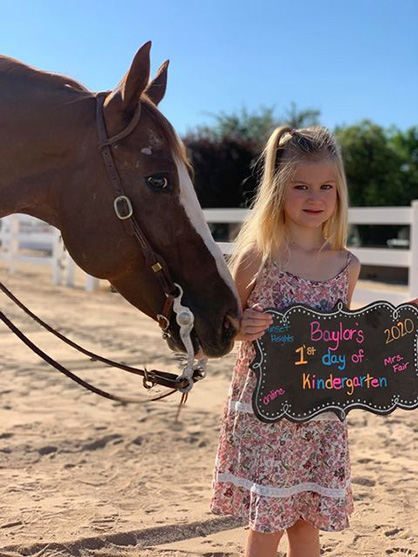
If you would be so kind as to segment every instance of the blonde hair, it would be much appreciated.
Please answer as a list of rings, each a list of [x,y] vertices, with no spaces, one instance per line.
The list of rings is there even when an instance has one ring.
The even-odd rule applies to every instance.
[[[348,215],[348,195],[346,179],[340,149],[335,137],[324,127],[315,127],[294,130],[286,125],[278,128],[272,133],[262,154],[263,170],[262,178],[249,216],[243,224],[237,237],[233,254],[229,263],[232,268],[244,254],[253,249],[261,255],[263,263],[275,253],[279,253],[281,249],[288,248],[285,223],[284,202],[288,185],[298,164],[304,162],[332,161],[335,165],[337,197],[336,207],[333,214],[323,225],[323,235],[333,249],[344,249],[346,242]]]

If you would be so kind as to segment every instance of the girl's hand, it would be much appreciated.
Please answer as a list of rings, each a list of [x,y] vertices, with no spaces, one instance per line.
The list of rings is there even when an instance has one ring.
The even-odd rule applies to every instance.
[[[261,305],[255,303],[255,305],[244,310],[239,333],[236,335],[235,340],[246,341],[253,341],[263,336],[264,332],[273,322],[273,317],[269,314],[264,312],[264,310]]]

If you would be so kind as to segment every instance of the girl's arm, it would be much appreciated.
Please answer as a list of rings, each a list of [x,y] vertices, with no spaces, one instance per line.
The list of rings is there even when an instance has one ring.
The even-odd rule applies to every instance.
[[[259,270],[262,263],[262,257],[254,248],[250,248],[238,261],[232,273],[237,288],[243,311],[243,315],[240,326],[240,330],[234,339],[237,341],[252,341],[262,336],[266,328],[272,323],[272,319],[271,315],[264,313],[263,308],[258,304],[248,308],[247,301],[255,285],[255,278]]]
[[[348,271],[349,273],[348,299],[348,306],[350,309],[351,305],[352,295],[359,277],[361,266],[359,259],[352,253],[352,257]]]

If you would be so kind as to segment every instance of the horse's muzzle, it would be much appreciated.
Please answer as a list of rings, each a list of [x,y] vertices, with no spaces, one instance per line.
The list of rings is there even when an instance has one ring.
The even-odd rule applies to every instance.
[[[236,313],[228,312],[225,316],[223,320],[221,329],[215,337],[208,339],[204,332],[199,336],[199,326],[197,332],[195,327],[191,332],[190,336],[195,354],[198,359],[203,357],[216,358],[221,357],[227,354],[232,350],[234,341],[233,340],[239,330],[240,320]],[[185,352],[185,348],[179,335],[178,327],[174,323],[170,328],[169,334],[166,338],[170,350]]]
[[[224,320],[223,327],[223,333],[226,339],[229,340],[233,339],[239,331],[240,325],[240,320],[239,316],[233,315],[228,312]]]

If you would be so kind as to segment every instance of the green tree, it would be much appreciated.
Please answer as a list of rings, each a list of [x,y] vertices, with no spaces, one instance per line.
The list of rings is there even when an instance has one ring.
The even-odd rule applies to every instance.
[[[317,124],[320,112],[312,109],[299,110],[293,102],[282,118],[274,115],[274,107],[261,107],[258,111],[250,112],[245,108],[229,114],[223,112],[213,116],[215,123],[211,126],[198,126],[195,131],[189,132],[183,139],[188,151],[195,173],[195,188],[202,207],[229,207],[248,206],[253,196],[258,180],[259,169],[256,164],[269,136],[277,126],[285,124],[295,127],[303,127]]]
[[[283,123],[288,125],[295,129],[309,127],[321,124],[320,123],[320,110],[314,109],[309,108],[304,110],[299,110],[295,102],[292,102],[290,108],[286,110],[285,114],[283,118]]]
[[[381,127],[368,120],[364,120],[358,124],[346,127],[337,127],[335,132],[340,143],[342,150],[349,189],[351,206],[385,206],[410,204],[410,192],[404,186],[402,166],[404,159],[400,152],[390,140],[388,132]]]
[[[259,110],[251,113],[244,107],[240,111],[229,113],[221,112],[218,114],[210,114],[214,120],[214,124],[210,126],[198,126],[193,135],[202,137],[209,138],[213,141],[221,142],[226,139],[229,141],[248,142],[253,143],[255,150],[261,151],[268,137],[278,124],[278,120],[274,115],[274,107],[261,107]]]
[[[418,199],[418,126],[414,126],[404,131],[394,128],[390,128],[390,142],[393,146],[400,157],[401,161],[400,174],[401,172],[402,187],[408,206],[413,199]]]
[[[257,147],[254,142],[245,138],[227,136],[219,138],[201,128],[197,133],[189,133],[183,140],[193,167],[195,188],[201,206],[205,208],[216,207],[239,207],[242,203],[242,183],[250,172],[250,165],[257,151]]]
[[[246,108],[230,113],[221,112],[218,114],[210,114],[216,122],[211,126],[198,126],[196,130],[197,134],[222,140],[224,138],[233,139],[239,141],[249,141],[258,146],[259,151],[262,150],[268,138],[275,128],[282,125],[288,125],[294,128],[298,128],[311,126],[319,124],[320,111],[313,109],[298,110],[296,103],[292,102],[290,107],[286,110],[282,116],[275,116],[275,110],[274,106],[266,107],[261,107],[257,110],[253,112],[249,112]]]

